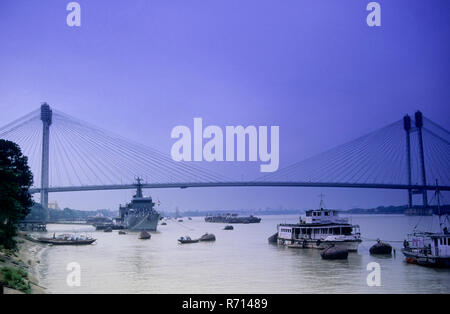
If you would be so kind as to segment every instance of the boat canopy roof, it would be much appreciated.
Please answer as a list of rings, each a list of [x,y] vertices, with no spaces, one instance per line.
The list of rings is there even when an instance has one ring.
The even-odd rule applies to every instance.
[[[436,234],[431,234],[430,237],[433,238],[450,238],[450,234],[446,233],[438,233]]]

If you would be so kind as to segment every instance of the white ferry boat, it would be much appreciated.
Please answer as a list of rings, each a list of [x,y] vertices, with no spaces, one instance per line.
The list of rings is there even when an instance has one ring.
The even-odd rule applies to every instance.
[[[291,248],[311,248],[324,249],[334,245],[335,247],[344,248],[350,251],[357,251],[358,245],[362,242],[361,238],[359,226],[350,224],[347,218],[338,217],[338,210],[328,210],[322,208],[318,210],[307,210],[305,220],[301,216],[298,224],[279,224],[277,227],[277,240],[278,244],[287,246]]]

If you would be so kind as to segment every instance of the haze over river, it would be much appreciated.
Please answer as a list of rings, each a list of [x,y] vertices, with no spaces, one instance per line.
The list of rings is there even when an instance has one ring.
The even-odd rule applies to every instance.
[[[277,223],[285,222],[296,223],[299,216],[284,216],[263,216],[260,224],[235,224],[232,231],[222,230],[225,224],[205,223],[202,217],[184,218],[184,223],[168,220],[166,226],[158,225],[158,231],[153,233],[151,240],[138,240],[138,232],[119,235],[117,230],[110,233],[94,230],[92,226],[62,225],[48,225],[48,235],[70,232],[86,233],[97,239],[96,245],[80,246],[55,246],[46,248],[42,253],[38,270],[41,282],[52,293],[450,293],[450,270],[427,268],[415,265],[406,264],[400,250],[404,238],[420,220],[421,230],[429,229],[432,224],[432,217],[415,217],[391,215],[350,215],[352,223],[360,225],[363,241],[357,253],[350,253],[347,261],[322,261],[319,250],[286,248],[268,243],[267,238],[275,232]],[[377,237],[390,242],[396,250],[396,257],[377,257],[369,255],[369,248]],[[69,287],[65,281],[69,272],[66,268],[72,261],[81,265],[81,287]],[[366,280],[370,272],[366,268],[369,262],[378,262],[381,266],[381,287],[368,287]],[[217,241],[180,245],[176,240],[181,236],[199,237],[206,232],[215,233]],[[437,218],[433,218],[435,228]]]

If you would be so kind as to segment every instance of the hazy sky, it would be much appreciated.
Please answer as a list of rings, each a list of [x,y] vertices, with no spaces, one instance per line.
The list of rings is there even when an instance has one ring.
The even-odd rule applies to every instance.
[[[174,141],[170,137],[171,128],[179,124],[191,126],[194,117],[202,117],[205,124],[226,125],[280,125],[280,168],[381,127],[419,109],[429,118],[450,130],[449,100],[450,96],[450,2],[446,0],[413,0],[379,1],[382,10],[381,27],[369,28],[366,23],[368,0],[287,0],[281,1],[269,0],[135,0],[131,1],[81,0],[81,27],[67,27],[66,20],[68,0],[1,0],[0,8],[0,126],[38,108],[43,100],[61,111],[155,148],[168,154]],[[145,191],[160,199],[164,209],[227,209],[279,207],[306,208],[318,205],[318,193],[326,194],[326,205],[335,208],[363,207],[406,203],[406,192],[370,190],[296,188],[210,188],[200,189]],[[84,209],[115,208],[130,198],[132,191],[50,194],[50,200],[57,200],[61,206]],[[250,179],[258,175],[259,163],[214,164],[216,171]]]

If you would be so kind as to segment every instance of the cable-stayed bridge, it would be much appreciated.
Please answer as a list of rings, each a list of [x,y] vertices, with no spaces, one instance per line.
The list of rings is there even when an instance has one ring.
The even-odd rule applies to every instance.
[[[19,144],[23,152],[29,158],[29,164],[34,175],[34,184],[30,193],[40,193],[42,206],[48,207],[48,192],[58,192],[127,189],[135,188],[134,180],[137,176],[144,178],[143,188],[168,188],[248,186],[322,187],[376,188],[381,189],[402,189],[408,191],[408,202],[411,207],[413,194],[422,194],[424,207],[428,203],[426,190],[435,190],[435,182],[438,181],[440,190],[450,191],[450,132],[417,112],[413,118],[406,116],[402,119],[368,134],[324,152],[308,159],[250,181],[238,181],[199,167],[193,163],[173,161],[169,155],[90,124],[58,111],[51,109],[49,105],[43,104],[40,108],[0,128],[0,138],[10,140]]]

